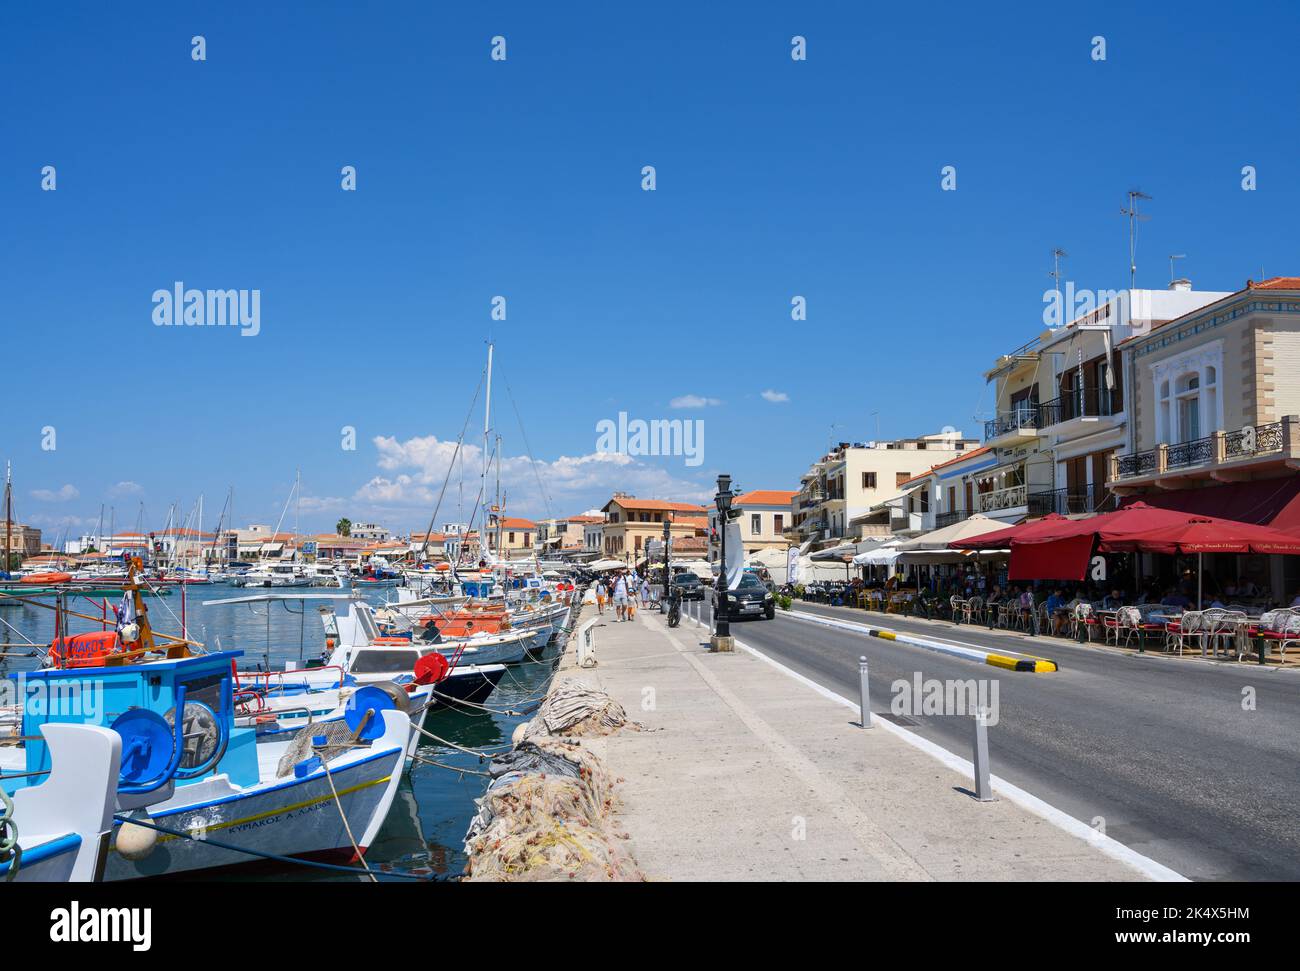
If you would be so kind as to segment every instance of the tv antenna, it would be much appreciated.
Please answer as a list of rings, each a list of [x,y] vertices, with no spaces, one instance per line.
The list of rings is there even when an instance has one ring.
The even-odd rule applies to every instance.
[[[1152,197],[1136,189],[1130,189],[1127,194],[1129,202],[1128,206],[1121,209],[1121,214],[1127,216],[1129,221],[1130,282],[1130,290],[1135,289],[1137,222],[1146,221],[1151,217],[1138,212],[1138,201],[1150,201]]]
[[[1060,261],[1068,257],[1068,253],[1063,249],[1059,247],[1054,247],[1051,253],[1053,260],[1053,270],[1049,272],[1049,276],[1053,277],[1056,285],[1057,292],[1063,297],[1061,286],[1061,280]]]
[[[1181,259],[1185,259],[1187,254],[1172,254],[1169,256],[1170,264],[1170,284],[1174,283],[1176,278],[1175,267],[1175,261]]]

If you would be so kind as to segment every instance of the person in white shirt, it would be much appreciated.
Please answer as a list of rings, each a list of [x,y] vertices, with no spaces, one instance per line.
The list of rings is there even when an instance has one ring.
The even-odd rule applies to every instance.
[[[621,621],[626,619],[628,598],[627,583],[625,577],[619,573],[614,589],[613,599],[616,615],[616,621]]]

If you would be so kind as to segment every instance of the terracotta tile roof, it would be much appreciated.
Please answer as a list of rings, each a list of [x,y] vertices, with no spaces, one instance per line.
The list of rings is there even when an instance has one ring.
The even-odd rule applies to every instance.
[[[570,522],[596,523],[603,522],[603,517],[592,515],[577,515],[568,517],[565,521]]]
[[[926,477],[937,470],[981,454],[988,453],[991,449],[987,446],[981,446],[981,447],[965,452],[956,457],[933,466],[925,472],[912,477],[900,484],[904,486],[917,481]]]
[[[1248,290],[1260,289],[1279,290],[1300,290],[1300,277],[1284,277],[1278,276],[1257,283],[1248,279],[1246,286]]]
[[[507,529],[525,530],[536,529],[536,523],[527,519],[515,517],[504,517],[501,521],[501,526]]]
[[[610,505],[617,503],[626,509],[637,510],[694,512],[703,513],[707,512],[706,507],[697,504],[681,502],[650,499],[641,499],[629,496],[612,498],[603,508],[608,509]]]
[[[743,494],[734,501],[736,505],[789,505],[798,491],[772,490],[753,490]]]

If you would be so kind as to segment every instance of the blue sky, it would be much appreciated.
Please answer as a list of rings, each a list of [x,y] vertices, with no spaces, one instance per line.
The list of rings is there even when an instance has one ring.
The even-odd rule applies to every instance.
[[[1065,276],[1083,288],[1127,285],[1126,189],[1151,193],[1139,246],[1139,287],[1167,284],[1169,253],[1188,253],[1178,268],[1202,289],[1238,289],[1248,277],[1300,273],[1294,246],[1297,87],[1291,47],[1299,16],[1285,4],[1088,4],[1086,10],[1025,6],[806,4],[348,4],[259,3],[94,4],[9,5],[0,16],[0,275],[6,370],[0,452],[15,462],[19,518],[76,533],[108,502],[132,525],[143,501],[149,526],[205,493],[209,523],[233,483],[239,521],[274,521],[301,467],[305,526],[328,527],[342,514],[422,528],[481,371],[486,337],[493,336],[511,513],[578,513],[623,487],[643,495],[701,496],[720,469],[748,488],[790,488],[829,440],[883,436],[919,435],[950,425],[972,434],[992,402],[980,374],[993,358],[1038,331],[1053,245],[1069,250]],[[596,460],[596,423],[618,415],[705,420],[705,460]],[[153,326],[151,294],[180,280],[188,287],[261,290],[261,333]],[[517,406],[549,496],[541,500],[513,410]],[[942,166],[957,166],[957,192],[940,191]],[[358,191],[341,191],[341,167],[357,166]],[[1241,191],[1241,166],[1257,166],[1258,190]],[[807,297],[808,321],[790,321],[792,296]],[[790,37],[807,37],[807,61],[790,60]],[[492,296],[507,297],[508,320],[490,321]],[[657,191],[641,191],[641,166],[657,167]],[[57,191],[40,191],[43,165],[57,167]],[[192,35],[206,37],[207,61],[190,59]],[[507,61],[489,58],[492,36],[506,37]],[[357,428],[357,450],[340,449],[342,426]],[[1093,36],[1106,37],[1106,61],[1091,60]],[[41,449],[43,427],[56,428],[57,448]],[[673,409],[685,395],[718,403]]]

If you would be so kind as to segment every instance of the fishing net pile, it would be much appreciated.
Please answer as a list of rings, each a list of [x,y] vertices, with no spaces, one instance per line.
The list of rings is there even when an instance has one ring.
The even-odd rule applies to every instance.
[[[564,736],[576,734],[608,734],[627,722],[623,708],[606,695],[570,680],[557,685],[515,749],[495,759],[488,770],[493,778],[467,834],[468,879],[479,881],[636,881],[645,879],[610,817],[615,805],[614,782],[600,760],[580,743]]]
[[[320,756],[324,762],[328,763],[355,747],[353,732],[343,720],[309,725],[299,730],[292,740],[277,766],[277,778],[282,778],[293,773],[295,765],[315,754]],[[313,742],[317,736],[326,736],[325,747],[318,749]]]
[[[536,718],[528,724],[523,737],[529,738],[541,735],[575,737],[608,735],[629,723],[624,707],[604,692],[572,679],[566,679],[557,683],[542,705]]]

